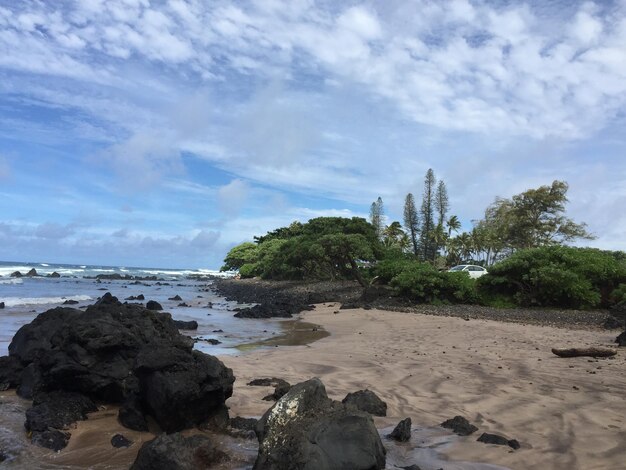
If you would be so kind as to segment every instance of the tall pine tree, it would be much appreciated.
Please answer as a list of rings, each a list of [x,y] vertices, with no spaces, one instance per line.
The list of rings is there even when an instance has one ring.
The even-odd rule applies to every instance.
[[[419,218],[413,194],[410,193],[406,195],[404,207],[404,226],[410,238],[412,250],[415,256],[417,257],[419,253],[419,235],[420,231],[419,222]]]
[[[436,255],[435,236],[435,226],[434,213],[436,186],[436,179],[432,169],[428,169],[424,181],[423,197],[420,212],[421,225],[420,244],[420,253],[424,260],[430,261],[434,261]]]
[[[370,209],[370,223],[375,227],[378,238],[381,239],[383,235],[384,226],[384,210],[382,198],[378,197],[376,201],[371,204]]]

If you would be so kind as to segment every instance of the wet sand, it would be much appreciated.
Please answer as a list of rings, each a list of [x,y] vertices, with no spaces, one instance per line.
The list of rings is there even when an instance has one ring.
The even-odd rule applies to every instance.
[[[395,423],[409,415],[415,425],[432,427],[456,415],[461,415],[480,428],[478,432],[441,448],[450,459],[489,463],[516,469],[623,469],[626,456],[626,351],[620,351],[614,359],[558,358],[551,353],[551,347],[582,346],[611,347],[616,333],[609,331],[560,328],[483,320],[472,320],[376,310],[338,310],[337,304],[326,304],[301,315],[305,321],[321,325],[331,336],[308,345],[257,351],[221,358],[234,372],[237,379],[233,396],[228,402],[232,416],[260,416],[269,406],[262,399],[271,389],[245,386],[248,381],[262,377],[281,377],[293,384],[317,375],[325,383],[329,396],[340,400],[349,392],[365,388],[375,391],[388,405],[388,418],[375,418],[378,429]],[[522,447],[518,450],[475,442],[481,432],[495,433],[519,440]]]

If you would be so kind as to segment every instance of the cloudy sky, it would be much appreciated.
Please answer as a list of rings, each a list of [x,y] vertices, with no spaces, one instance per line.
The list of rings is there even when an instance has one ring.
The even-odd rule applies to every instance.
[[[506,197],[560,178],[570,184],[568,213],[578,221],[586,221],[598,238],[591,245],[626,250],[626,1],[472,1],[380,0],[376,1],[286,0],[94,0],[58,1],[0,0],[0,260],[41,261],[168,267],[219,267],[225,252],[235,244],[289,222],[324,215],[366,216],[371,202],[381,195],[389,220],[400,219],[405,193],[421,194],[423,175],[429,167],[447,183],[452,209],[467,230],[496,196]]]

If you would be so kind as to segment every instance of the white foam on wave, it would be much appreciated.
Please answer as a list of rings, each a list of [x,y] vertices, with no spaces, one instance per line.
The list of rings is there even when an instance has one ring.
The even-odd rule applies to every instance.
[[[19,278],[10,278],[8,279],[0,279],[0,284],[22,284],[23,282],[23,280]]]
[[[27,273],[31,268],[32,270],[32,266],[20,265],[13,265],[11,266],[4,266],[0,267],[0,275],[3,276],[8,276],[12,273],[16,271],[20,271],[23,274]]]
[[[84,301],[92,300],[92,297],[87,295],[73,295],[75,296],[59,297],[35,297],[31,298],[17,297],[10,297],[1,299],[5,304],[6,307],[14,307],[34,305],[61,304],[67,300]]]
[[[47,267],[50,265],[45,263],[40,263],[40,266]]]

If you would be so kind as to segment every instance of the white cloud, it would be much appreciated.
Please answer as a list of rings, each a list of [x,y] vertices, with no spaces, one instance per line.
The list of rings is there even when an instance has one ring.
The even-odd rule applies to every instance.
[[[247,200],[250,189],[247,183],[239,179],[234,179],[229,183],[219,188],[217,195],[217,199],[220,211],[224,213],[227,216],[233,216],[238,214],[244,206]]]

